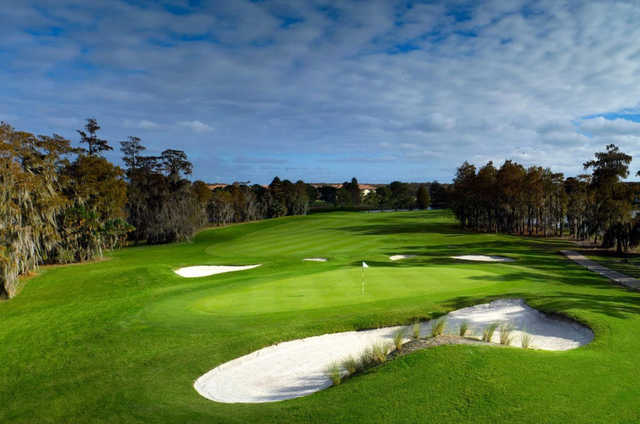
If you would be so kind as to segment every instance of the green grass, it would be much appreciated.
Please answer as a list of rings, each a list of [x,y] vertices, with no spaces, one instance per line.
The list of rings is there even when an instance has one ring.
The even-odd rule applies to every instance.
[[[341,212],[279,219],[204,231],[191,243],[129,248],[111,253],[112,260],[93,264],[43,269],[41,275],[28,281],[19,297],[0,304],[0,423],[350,423],[354,422],[523,423],[640,423],[637,395],[640,378],[640,294],[613,285],[564,258],[557,250],[569,247],[565,242],[461,232],[447,211],[374,214]],[[219,404],[200,397],[191,385],[197,377],[219,364],[276,342],[332,332],[411,323],[440,316],[448,311],[502,297],[521,297],[538,309],[566,314],[592,326],[596,339],[589,345],[566,353],[460,345],[423,350],[387,362],[328,389],[303,398],[267,404]],[[258,264],[264,265],[253,270],[185,280],[171,271],[182,266],[208,264]],[[512,263],[473,263],[450,260],[448,256],[466,254],[508,255],[518,260]],[[361,260],[371,265],[365,272],[365,295],[361,293]],[[392,263],[387,256],[402,253],[417,257]],[[302,262],[303,257],[327,256],[327,263]]]
[[[640,278],[640,254],[636,253],[628,253],[623,255],[623,258],[617,256],[615,251],[601,250],[585,250],[587,249],[578,251],[582,254],[608,268],[635,278]]]

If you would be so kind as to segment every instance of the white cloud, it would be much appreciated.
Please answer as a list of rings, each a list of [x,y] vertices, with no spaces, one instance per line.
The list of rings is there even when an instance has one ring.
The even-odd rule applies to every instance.
[[[620,118],[614,119],[605,119],[603,116],[590,119],[586,119],[581,122],[580,127],[585,132],[595,135],[605,136],[616,135],[628,135],[640,137],[640,123],[635,122],[625,119]]]
[[[197,120],[192,120],[194,121],[182,121],[177,124],[181,126],[188,128],[197,133],[203,133],[213,131],[213,127],[210,126],[202,122]]]
[[[148,120],[144,119],[136,121],[125,119],[123,123],[125,127],[130,128],[135,128],[147,130],[152,130],[160,128],[160,125],[155,122]]]
[[[333,14],[320,9],[317,1],[215,2],[202,8],[186,6],[189,13],[177,16],[158,6],[138,7],[119,0],[95,2],[59,1],[54,9],[36,0],[39,8],[25,3],[0,13],[12,15],[0,31],[0,50],[9,52],[0,73],[4,96],[0,112],[20,117],[20,127],[38,132],[37,126],[49,116],[92,116],[116,126],[104,130],[127,136],[126,128],[154,129],[165,128],[157,122],[176,122],[151,140],[149,148],[178,147],[205,160],[216,155],[266,157],[296,155],[290,166],[318,171],[310,165],[328,157],[363,158],[378,145],[396,158],[381,170],[357,159],[321,172],[341,180],[356,175],[362,180],[403,179],[423,171],[425,179],[449,179],[463,160],[483,161],[510,158],[556,168],[571,175],[582,171],[581,164],[610,142],[617,142],[625,152],[640,156],[640,123],[586,117],[639,109],[640,89],[636,76],[640,73],[640,8],[631,3],[612,1],[574,2],[537,1],[523,8],[524,3],[495,0],[468,4],[469,20],[456,21],[450,1],[408,5],[401,1],[339,1]],[[245,169],[221,162],[215,172],[218,177],[227,173],[229,180],[242,179]],[[197,135],[213,131],[215,122],[225,122],[215,128],[215,151]],[[92,26],[85,25],[97,14],[113,16]],[[59,35],[35,35],[56,26],[65,28]],[[301,20],[292,26],[280,27],[285,15]],[[267,181],[273,176],[252,174],[247,179]],[[196,169],[196,177],[205,178],[210,169]],[[405,165],[406,161],[416,161],[415,169]]]

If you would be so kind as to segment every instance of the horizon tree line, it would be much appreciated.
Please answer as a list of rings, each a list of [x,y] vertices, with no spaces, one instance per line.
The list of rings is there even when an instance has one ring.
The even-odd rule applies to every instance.
[[[191,182],[188,178],[194,171],[185,151],[168,148],[156,156],[144,154],[146,149],[140,138],[132,136],[120,142],[123,168],[112,163],[103,155],[114,149],[109,142],[99,136],[100,126],[95,118],[88,118],[82,129],[77,130],[80,146],[73,147],[71,141],[58,135],[44,136],[17,130],[4,122],[0,123],[0,297],[13,297],[19,289],[19,276],[30,273],[43,264],[62,264],[92,260],[103,255],[104,251],[124,246],[127,242],[152,244],[188,240],[202,227],[294,215],[304,215],[314,208],[363,208],[424,209],[430,206],[430,197],[446,206],[448,193],[445,187],[436,182],[424,186],[394,181],[363,196],[356,178],[345,182],[338,188],[327,186],[317,188],[300,180],[295,183],[275,177],[268,187],[237,184],[212,190],[202,181]]]
[[[561,236],[566,233],[571,237],[578,240],[593,239],[593,243],[605,248],[615,247],[618,254],[640,244],[640,220],[634,216],[633,209],[640,193],[640,185],[636,183],[626,183],[621,180],[628,177],[632,157],[620,151],[617,146],[609,144],[604,152],[595,152],[594,159],[583,163],[583,169],[592,173],[564,179],[563,173],[554,173],[548,168],[534,166],[526,167],[508,159],[497,169],[491,161],[479,169],[465,161],[457,170],[451,189],[451,203],[453,212],[463,227],[479,232],[491,232],[526,235]]]

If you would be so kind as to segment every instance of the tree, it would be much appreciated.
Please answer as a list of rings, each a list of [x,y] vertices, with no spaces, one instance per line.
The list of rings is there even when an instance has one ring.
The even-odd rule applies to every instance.
[[[631,232],[632,209],[631,200],[631,194],[627,186],[620,182],[620,179],[628,177],[628,167],[633,157],[620,151],[617,146],[611,144],[606,146],[606,152],[595,152],[595,159],[584,163],[585,170],[593,169],[592,173],[591,186],[595,193],[596,211],[595,223],[596,235],[600,232],[603,236],[602,243],[603,247],[612,247],[615,242],[618,254],[628,249]]]
[[[270,198],[271,202],[269,206],[269,211],[268,213],[269,217],[278,217],[287,215],[286,198],[283,186],[283,182],[276,175],[269,186]]]
[[[187,156],[184,151],[171,149],[167,149],[162,152],[160,158],[162,168],[172,182],[177,182],[180,178],[182,174],[187,175],[191,175],[192,171],[192,164],[187,160]]]
[[[206,186],[201,182],[193,184],[181,176],[192,174],[192,165],[183,151],[171,149],[164,150],[160,157],[138,155],[144,148],[137,137],[130,137],[128,141],[121,142],[121,149],[124,154],[123,160],[128,165],[127,174],[129,182],[127,193],[127,220],[136,227],[132,237],[136,242],[145,241],[152,244],[186,240],[193,236],[196,230],[207,222],[209,200],[206,193]]]
[[[428,208],[430,203],[430,199],[428,191],[424,185],[420,185],[418,189],[416,194],[417,204],[418,209],[422,209],[423,210]]]
[[[95,118],[88,118],[87,123],[84,127],[85,131],[81,130],[77,130],[81,138],[80,142],[88,144],[88,154],[91,156],[97,155],[104,151],[114,150],[108,143],[107,140],[101,139],[97,137],[97,131],[101,129],[97,122]]]
[[[392,201],[392,191],[388,185],[384,185],[376,188],[377,199],[378,199],[380,209],[384,210],[392,208],[393,204]]]
[[[535,232],[544,235],[554,234],[561,235],[563,231],[569,196],[565,192],[563,175],[554,173],[551,170],[533,166],[527,169],[515,162],[508,160],[497,170],[491,161],[476,172],[475,166],[466,162],[458,168],[451,195],[451,200],[454,212],[463,226],[479,231],[490,231],[523,234],[527,232],[531,235]]]
[[[131,228],[125,221],[125,207],[127,199],[127,188],[122,169],[114,165],[103,157],[95,156],[80,155],[60,171],[65,183],[62,191],[68,200],[68,207],[64,209],[58,218],[60,231],[63,235],[62,241],[54,251],[52,261],[64,263],[89,260],[102,255],[103,249],[112,249],[122,244]]]
[[[471,219],[476,215],[474,201],[476,194],[475,188],[476,170],[475,166],[465,161],[457,170],[453,183],[453,189],[452,208],[456,216],[464,227],[471,226],[475,222]]]
[[[350,182],[346,182],[346,181],[342,184],[341,188],[337,190],[337,203],[341,206],[345,207],[357,206],[361,204],[361,195],[359,185],[357,180],[354,176]]]
[[[391,197],[392,207],[397,210],[400,209],[413,209],[415,202],[414,194],[411,191],[408,184],[398,181],[394,181],[388,185],[391,191]]]
[[[69,141],[58,136],[35,136],[30,133],[17,131],[3,121],[0,125],[0,297],[14,297],[18,288],[18,276],[34,269],[47,257],[49,253],[61,240],[61,235],[58,229],[56,218],[67,202],[61,191],[61,183],[57,170],[66,163],[62,157],[72,151]]]
[[[331,186],[324,185],[318,190],[319,192],[319,196],[320,200],[336,205],[337,203],[337,190],[336,188]]]
[[[141,143],[141,139],[137,137],[129,136],[127,141],[120,141],[121,149],[124,155],[123,161],[129,170],[134,170],[140,168],[142,165],[141,161],[142,161],[140,153],[146,149]]]
[[[431,207],[439,209],[444,208],[448,208],[449,206],[447,191],[443,185],[436,181],[430,183],[429,192],[431,200]]]
[[[354,177],[353,177],[347,189],[350,195],[351,201],[354,206],[360,205],[361,201],[361,194],[359,184],[356,178]]]

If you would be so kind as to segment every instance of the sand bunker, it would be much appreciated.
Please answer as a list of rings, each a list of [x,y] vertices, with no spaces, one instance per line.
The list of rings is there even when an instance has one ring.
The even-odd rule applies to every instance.
[[[393,255],[388,258],[393,261],[404,259],[412,258],[416,256],[417,255],[405,255],[399,254],[401,255]]]
[[[227,403],[254,403],[278,401],[304,396],[329,387],[331,382],[324,372],[331,363],[343,360],[350,355],[357,356],[367,348],[377,343],[390,343],[394,332],[403,327],[397,326],[363,331],[353,331],[323,335],[290,341],[267,347],[225,363],[211,370],[196,380],[193,386],[201,395],[211,400]],[[483,328],[492,323],[509,323],[513,325],[512,346],[520,346],[520,339],[524,331],[532,336],[531,347],[535,349],[552,350],[566,350],[576,348],[589,342],[594,338],[591,330],[573,321],[551,318],[528,306],[521,299],[506,299],[457,310],[447,315],[447,332],[457,333],[460,323],[467,321],[471,335],[479,336]],[[421,335],[430,334],[431,325],[431,321],[421,324]],[[498,342],[500,332],[496,331],[491,341]]]
[[[255,264],[257,265],[237,266],[194,266],[181,268],[173,272],[183,277],[187,278],[191,278],[208,276],[223,273],[239,271],[251,269],[261,266],[261,264]]]
[[[303,261],[321,262],[327,262],[327,258],[316,257],[314,258],[304,258]]]
[[[490,262],[514,262],[515,259],[499,256],[483,255],[464,255],[460,256],[451,256],[451,258],[461,260],[471,261]]]

